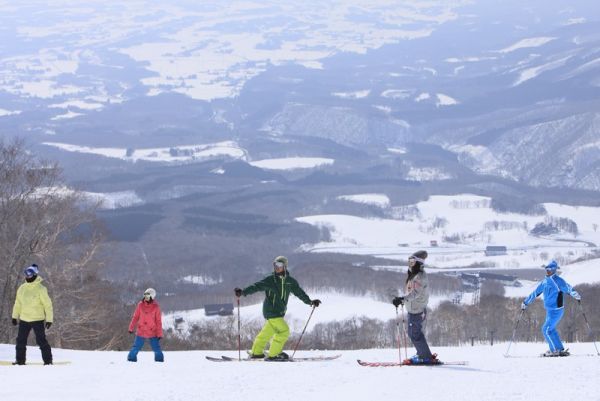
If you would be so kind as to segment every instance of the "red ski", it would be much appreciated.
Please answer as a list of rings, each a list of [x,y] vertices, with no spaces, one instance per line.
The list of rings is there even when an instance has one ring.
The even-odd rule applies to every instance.
[[[468,361],[457,361],[445,362],[439,361],[434,364],[417,364],[409,363],[401,362],[403,363],[397,362],[372,362],[357,360],[358,364],[362,366],[373,367],[389,367],[412,366],[427,366],[431,367],[449,365],[459,365],[461,366],[468,365]]]

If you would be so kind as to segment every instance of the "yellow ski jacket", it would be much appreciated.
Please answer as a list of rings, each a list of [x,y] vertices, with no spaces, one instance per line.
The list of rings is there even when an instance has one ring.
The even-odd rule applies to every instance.
[[[12,318],[21,320],[27,322],[40,321],[53,322],[53,306],[46,287],[42,283],[43,280],[39,276],[31,283],[26,282],[18,288],[12,314]]]

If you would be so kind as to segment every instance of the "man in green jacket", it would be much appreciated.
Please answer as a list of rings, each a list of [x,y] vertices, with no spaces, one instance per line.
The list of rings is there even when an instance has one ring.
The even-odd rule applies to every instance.
[[[42,283],[42,278],[38,276],[39,270],[37,264],[33,264],[24,270],[26,282],[18,288],[12,314],[12,324],[16,326],[18,323],[18,333],[16,343],[16,365],[24,365],[26,361],[26,351],[27,339],[32,328],[34,331],[37,344],[40,348],[44,365],[52,365],[52,357],[51,348],[46,338],[45,331],[51,327],[53,319],[53,307],[46,288]]]
[[[290,292],[306,304],[317,308],[322,303],[319,299],[311,300],[295,279],[290,276],[287,270],[288,260],[283,256],[278,256],[273,261],[274,273],[255,283],[243,289],[235,288],[236,297],[245,296],[260,291],[265,291],[265,299],[263,303],[263,315],[266,319],[266,323],[255,339],[251,351],[250,358],[265,358],[264,351],[268,342],[273,338],[270,344],[268,361],[285,361],[289,359],[288,355],[282,351],[290,333],[289,327],[283,318],[286,312]]]

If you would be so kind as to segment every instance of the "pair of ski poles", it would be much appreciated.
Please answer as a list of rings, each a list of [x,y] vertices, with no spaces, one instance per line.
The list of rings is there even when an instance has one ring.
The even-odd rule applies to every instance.
[[[237,297],[238,331],[238,358],[241,362],[241,328],[240,303],[240,299],[241,298]],[[293,352],[290,359],[293,359],[299,345],[309,323],[315,310],[316,306],[317,305],[313,305],[309,316],[304,327],[300,336],[294,347]]]
[[[526,310],[522,309],[519,314],[515,327],[513,331],[512,337],[509,343],[508,349],[504,355],[506,357],[510,356],[509,355],[510,348],[514,340],[518,326],[523,315]],[[578,302],[582,314],[590,334],[593,333],[591,326],[588,320],[580,300]],[[600,356],[600,352],[594,339],[592,341],[596,350],[597,355]]]
[[[407,343],[406,332],[404,328],[405,324],[404,304],[400,304],[402,305],[402,318],[400,321],[398,310],[398,306],[396,306],[396,322],[397,330],[398,344],[399,360],[400,366],[402,363],[402,354],[401,350],[402,342],[402,335],[404,339],[405,359],[408,359]]]

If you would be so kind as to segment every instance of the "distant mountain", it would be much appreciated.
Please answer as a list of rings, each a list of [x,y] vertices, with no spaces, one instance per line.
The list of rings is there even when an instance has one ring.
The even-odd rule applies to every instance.
[[[375,1],[359,9],[343,2],[328,4],[317,17],[313,12],[317,2],[263,8],[260,4],[233,2],[221,8],[186,3],[165,9],[152,3],[127,5],[127,14],[117,13],[106,3],[93,1],[87,9],[73,9],[58,3],[39,10],[35,1],[4,9],[0,19],[5,39],[0,45],[0,69],[6,72],[0,84],[0,135],[25,135],[34,143],[53,142],[85,146],[137,149],[174,147],[234,140],[250,150],[247,161],[294,156],[345,158],[350,148],[363,154],[345,166],[345,173],[356,174],[375,159],[390,157],[388,149],[415,143],[435,144],[455,154],[460,165],[478,174],[490,174],[537,187],[559,187],[600,190],[598,119],[600,87],[600,8],[586,1],[506,1],[499,4],[458,0],[396,5],[393,9],[384,1]],[[448,169],[450,165],[412,156],[413,160],[397,167],[409,179],[413,168]],[[40,151],[69,163],[71,156],[41,147]]]

